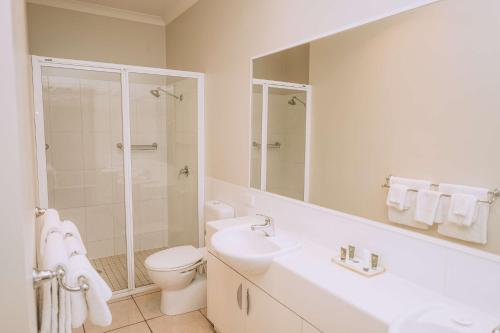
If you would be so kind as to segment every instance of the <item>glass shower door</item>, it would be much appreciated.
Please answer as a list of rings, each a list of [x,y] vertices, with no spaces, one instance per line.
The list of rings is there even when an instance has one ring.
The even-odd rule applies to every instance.
[[[197,79],[154,74],[130,73],[129,80],[131,161],[132,169],[133,231],[135,277],[135,287],[141,287],[152,283],[144,266],[144,260],[151,254],[166,248],[181,245],[189,245],[198,246],[198,161],[197,130],[198,102]]]
[[[55,208],[59,211],[61,218],[73,221],[79,229],[91,262],[114,291],[128,289],[127,268],[127,249],[125,219],[123,155],[119,153],[113,143],[122,141],[122,133],[121,76],[120,71],[101,71],[89,69],[74,69],[43,66],[41,71],[43,106],[43,129],[45,144],[45,154],[39,152],[39,157],[45,159],[47,190],[47,197],[40,198],[42,207]]]

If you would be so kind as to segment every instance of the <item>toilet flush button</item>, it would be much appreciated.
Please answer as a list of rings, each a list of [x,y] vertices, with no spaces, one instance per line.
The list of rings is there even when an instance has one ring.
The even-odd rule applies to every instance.
[[[466,315],[462,315],[457,315],[452,318],[454,322],[462,326],[471,326],[473,323],[472,318]]]

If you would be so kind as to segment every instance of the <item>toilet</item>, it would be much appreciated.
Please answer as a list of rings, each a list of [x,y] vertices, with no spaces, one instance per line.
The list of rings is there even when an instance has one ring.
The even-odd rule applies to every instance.
[[[190,245],[178,246],[162,250],[151,255],[145,260],[145,266],[151,279],[161,290],[161,301],[160,308],[161,312],[167,315],[175,315],[194,311],[206,307],[206,276],[204,268],[206,253],[206,248],[196,248]],[[234,208],[220,201],[212,200],[205,203],[205,222],[234,217],[235,213]]]

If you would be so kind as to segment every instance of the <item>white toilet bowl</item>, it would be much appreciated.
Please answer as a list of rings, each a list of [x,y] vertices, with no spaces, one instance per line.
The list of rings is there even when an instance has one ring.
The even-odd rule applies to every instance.
[[[175,315],[193,311],[206,307],[206,278],[204,275],[197,273],[197,268],[204,263],[204,249],[198,249],[190,246],[179,246],[163,250],[153,254],[145,260],[145,266],[152,281],[161,288],[161,312],[168,315]]]

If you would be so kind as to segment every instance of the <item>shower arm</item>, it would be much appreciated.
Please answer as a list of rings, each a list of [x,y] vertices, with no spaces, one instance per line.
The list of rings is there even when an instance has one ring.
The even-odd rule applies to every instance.
[[[157,87],[157,90],[160,91],[161,91],[170,96],[181,101],[183,100],[183,96],[182,94],[178,96],[172,93],[171,93],[164,89],[160,87]]]

